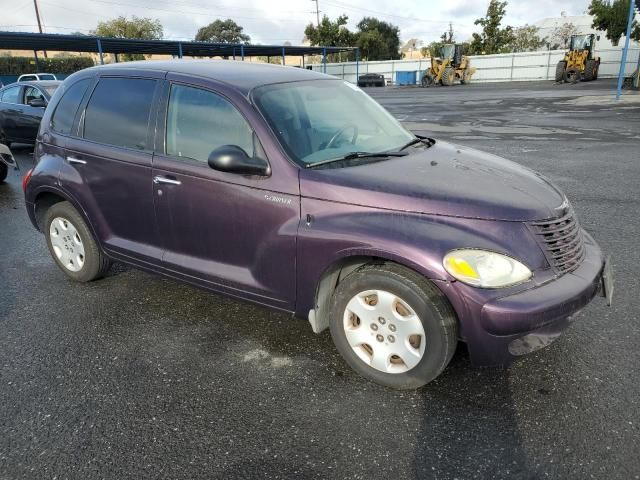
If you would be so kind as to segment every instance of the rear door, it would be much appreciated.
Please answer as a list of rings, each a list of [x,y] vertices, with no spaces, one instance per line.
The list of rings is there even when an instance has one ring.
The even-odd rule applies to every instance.
[[[287,181],[275,171],[268,178],[215,171],[206,163],[210,152],[223,145],[238,145],[251,156],[266,157],[258,138],[246,117],[229,98],[212,89],[175,82],[166,87],[164,104],[167,108],[165,119],[159,122],[159,133],[166,128],[166,135],[154,159],[154,195],[159,228],[165,247],[164,266],[223,292],[285,309],[291,309],[295,300],[295,243],[300,214],[299,181]]]
[[[154,130],[149,126],[155,123],[154,99],[158,92],[159,78],[104,76],[99,79],[92,92],[84,101],[77,137],[68,137],[65,143],[66,159],[60,173],[61,184],[85,210],[104,249],[110,253],[127,257],[131,261],[146,264],[160,264],[162,252],[159,243],[154,214],[151,171]]]

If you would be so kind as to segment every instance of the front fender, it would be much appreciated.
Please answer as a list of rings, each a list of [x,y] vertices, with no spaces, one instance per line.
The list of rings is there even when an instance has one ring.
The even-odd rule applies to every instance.
[[[324,273],[346,258],[355,257],[376,257],[406,266],[432,280],[448,282],[455,281],[443,268],[442,259],[447,252],[455,248],[480,248],[507,254],[516,257],[531,269],[535,270],[549,267],[545,258],[532,235],[523,223],[472,219],[410,213],[303,198],[301,203],[303,219],[308,219],[299,229],[297,247],[297,295],[296,313],[302,317],[314,308],[316,288]]]

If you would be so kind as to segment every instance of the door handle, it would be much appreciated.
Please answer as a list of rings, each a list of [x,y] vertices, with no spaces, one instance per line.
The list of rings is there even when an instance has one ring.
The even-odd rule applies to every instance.
[[[72,164],[80,164],[84,165],[88,163],[84,160],[72,157],[67,157],[67,161]]]
[[[156,184],[164,184],[177,185],[181,185],[181,181],[175,179],[162,176],[155,176],[152,181]]]

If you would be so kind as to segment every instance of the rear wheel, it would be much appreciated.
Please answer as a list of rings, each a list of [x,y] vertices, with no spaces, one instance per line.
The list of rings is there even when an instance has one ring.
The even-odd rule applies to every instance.
[[[0,183],[3,183],[6,178],[7,178],[8,172],[8,167],[4,162],[0,161]]]
[[[51,254],[59,268],[70,278],[79,282],[87,282],[104,276],[109,268],[110,262],[97,245],[87,225],[82,217],[70,203],[65,201],[57,203],[50,207],[46,214],[44,232],[47,240],[47,244]]]
[[[558,82],[562,82],[564,79],[565,70],[566,66],[566,62],[564,61],[559,61],[556,67],[555,76],[555,81]]]
[[[595,79],[596,71],[597,66],[595,60],[591,59],[585,62],[584,78],[584,81],[591,81]]]
[[[446,67],[443,72],[442,75],[442,84],[446,86],[451,86],[454,84],[455,76],[455,70],[451,67]]]
[[[342,280],[333,295],[331,302],[331,334],[336,347],[348,364],[363,377],[385,386],[400,389],[418,388],[436,378],[448,364],[457,347],[457,322],[454,312],[443,294],[425,278],[415,272],[394,264],[368,265],[357,269]]]

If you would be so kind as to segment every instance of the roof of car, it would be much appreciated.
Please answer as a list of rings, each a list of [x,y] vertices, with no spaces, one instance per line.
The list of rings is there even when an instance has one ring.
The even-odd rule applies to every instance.
[[[246,93],[256,87],[268,84],[319,79],[337,79],[331,76],[305,69],[293,67],[285,67],[278,65],[244,61],[222,60],[193,60],[179,59],[177,60],[129,62],[125,64],[117,63],[95,67],[97,69],[122,68],[145,69],[199,76],[227,83]]]

